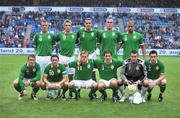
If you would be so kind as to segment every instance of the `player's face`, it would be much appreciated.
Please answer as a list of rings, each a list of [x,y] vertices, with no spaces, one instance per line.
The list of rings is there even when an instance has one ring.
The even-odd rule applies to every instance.
[[[130,23],[129,23],[127,27],[129,33],[132,33],[134,30],[134,24]]]
[[[131,62],[134,63],[136,63],[138,58],[138,55],[136,54],[131,53],[131,57],[129,58],[131,58]]]
[[[28,62],[30,67],[34,66],[35,60],[35,58],[31,57],[29,57]]]
[[[48,29],[48,25],[47,22],[41,22],[41,29],[43,33],[47,33]]]
[[[155,54],[150,54],[150,59],[151,63],[155,64],[157,60],[157,55]]]
[[[64,28],[65,32],[71,32],[72,26],[70,22],[66,22],[64,25]]]
[[[106,26],[107,30],[112,30],[114,23],[113,19],[107,19],[106,22]]]
[[[84,23],[86,30],[91,30],[92,26],[92,21],[90,20],[85,20],[85,23]]]
[[[51,61],[54,68],[55,67],[59,64],[58,63],[59,59],[56,57],[52,57]]]
[[[112,58],[111,53],[106,53],[105,56],[105,62],[109,64],[110,63]]]
[[[88,59],[88,53],[84,53],[82,54],[80,59],[81,63],[86,64]]]

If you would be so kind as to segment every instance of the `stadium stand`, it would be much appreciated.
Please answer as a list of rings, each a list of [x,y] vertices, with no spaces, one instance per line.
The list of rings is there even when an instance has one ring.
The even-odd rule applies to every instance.
[[[77,31],[82,25],[83,27],[83,19],[90,17],[93,19],[94,27],[100,29],[100,28],[104,28],[105,24],[105,19],[110,15],[114,17],[115,21],[115,27],[116,29],[120,29],[120,31],[126,31],[126,25],[129,20],[134,20],[136,24],[136,27],[137,31],[142,33],[143,35],[148,48],[171,49],[180,49],[180,18],[179,14],[173,13],[175,14],[153,14],[133,13],[135,14],[129,13],[106,13],[88,12],[51,12],[32,12],[32,11],[25,13],[21,14],[20,11],[15,11],[11,13],[1,12],[0,27],[1,32],[0,43],[0,47],[32,47],[32,42],[34,34],[40,31],[40,26],[39,24],[42,19],[47,19],[49,22],[49,31],[51,31],[55,34],[56,34],[60,31],[62,31],[62,25],[64,20],[67,19],[71,19],[73,23],[73,31]],[[25,28],[29,25],[33,26],[32,27],[32,31],[28,42],[27,43],[25,35],[27,29]]]
[[[91,7],[144,7],[165,8],[169,7],[174,8],[176,8],[180,6],[180,4],[179,0],[58,0],[60,1],[56,0],[1,0],[0,3],[1,6],[74,6]]]

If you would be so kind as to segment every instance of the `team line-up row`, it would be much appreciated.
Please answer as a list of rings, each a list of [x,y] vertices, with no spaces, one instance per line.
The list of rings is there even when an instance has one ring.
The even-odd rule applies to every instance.
[[[103,30],[97,30],[92,28],[92,20],[88,18],[84,20],[84,28],[82,28],[76,33],[71,32],[72,26],[72,22],[69,20],[65,20],[63,25],[65,30],[56,36],[48,32],[48,22],[44,20],[41,23],[41,27],[42,31],[34,36],[34,42],[33,44],[36,51],[36,58],[32,55],[28,57],[28,62],[21,69],[20,74],[18,79],[14,81],[14,85],[16,90],[20,92],[19,99],[26,95],[25,86],[32,85],[33,89],[31,96],[32,99],[37,99],[36,94],[40,86],[48,91],[47,97],[52,98],[51,94],[53,90],[59,90],[63,88],[63,93],[57,92],[61,97],[65,97],[65,94],[69,87],[70,90],[70,97],[73,92],[75,93],[75,98],[79,99],[80,88],[84,87],[87,88],[91,88],[89,95],[91,100],[95,98],[96,94],[95,93],[97,89],[102,93],[101,100],[105,100],[107,96],[105,89],[110,87],[113,91],[112,100],[116,102],[119,98],[121,102],[124,101],[126,97],[125,90],[125,85],[138,85],[139,93],[145,102],[144,95],[148,90],[147,100],[151,100],[151,92],[152,88],[156,85],[160,85],[160,92],[158,100],[160,101],[164,100],[162,95],[165,90],[166,86],[166,81],[164,75],[164,66],[161,61],[157,59],[157,51],[151,51],[149,55],[151,59],[146,61],[146,51],[145,46],[142,35],[135,31],[134,21],[129,21],[127,27],[127,32],[121,33],[113,29],[113,18],[109,17],[106,20],[106,28]],[[123,48],[123,62],[118,60],[116,53],[117,49],[119,42]],[[55,55],[51,56],[52,52],[54,48],[55,41],[60,41],[59,56]],[[76,60],[74,59],[74,55],[75,43],[78,43],[80,51],[80,59]],[[97,68],[100,74],[100,78],[98,82],[96,82],[96,76],[94,71],[93,73],[93,68]],[[143,61],[138,58],[138,50],[140,46],[142,48],[143,56]],[[96,53],[97,43],[99,43],[100,55],[101,59],[96,59]],[[122,66],[121,79],[117,79],[117,68]],[[43,77],[43,82],[39,81],[42,72],[44,72]],[[120,89],[122,95],[120,98],[118,95],[118,89]],[[39,71],[37,67],[41,68],[41,72]]]

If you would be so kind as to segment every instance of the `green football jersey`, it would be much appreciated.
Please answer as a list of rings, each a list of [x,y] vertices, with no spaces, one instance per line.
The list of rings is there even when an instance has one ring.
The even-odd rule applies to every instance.
[[[122,37],[121,33],[115,30],[111,31],[103,30],[104,31],[99,31],[98,37],[98,41],[100,44],[100,54],[103,58],[104,52],[108,50],[112,52],[112,56],[113,58],[117,58],[117,46],[118,42],[121,42],[122,41]]]
[[[83,28],[79,30],[78,33],[79,42],[80,44],[79,45],[80,51],[88,51],[89,54],[90,52],[90,54],[94,52],[96,49],[96,44],[98,33],[96,29],[92,29],[91,31],[87,31],[85,30],[87,29]]]
[[[130,58],[131,52],[134,50],[138,51],[139,50],[139,46],[144,44],[143,36],[139,33],[134,31],[132,35],[128,34],[128,32],[124,33],[123,38],[123,60]]]
[[[40,80],[41,76],[40,65],[39,64],[35,62],[34,66],[33,67],[29,67],[27,63],[21,67],[21,69],[19,75],[19,80],[18,80],[21,87],[21,90],[25,90],[24,79],[28,79],[31,81],[29,82],[34,82],[38,80]]]
[[[103,61],[105,60],[100,59],[102,60],[94,60],[95,69],[96,68],[97,68],[99,72],[100,78],[101,79],[107,80],[107,81],[113,78],[117,78],[117,70],[121,65],[122,67],[122,62],[117,60],[111,60],[113,61],[109,64],[107,64]]]
[[[53,68],[51,64],[50,64],[48,65],[47,65],[44,71],[44,75],[45,74],[49,75],[47,76],[47,80],[50,82],[59,82],[64,79],[63,78],[63,77],[68,75],[67,74],[65,67],[63,66],[65,65],[59,64],[58,64],[56,68]]]
[[[60,53],[61,55],[70,57],[74,55],[75,47],[75,45],[77,37],[77,33],[65,34],[64,32],[60,32],[57,36],[56,40],[59,41],[60,41]]]
[[[158,59],[156,64],[153,64],[149,61],[151,60],[147,60],[145,63],[147,70],[147,77],[150,79],[154,80],[159,78],[161,74],[165,74],[165,68],[163,63],[159,60]]]
[[[42,34],[42,32],[38,33],[37,33],[34,38],[33,46],[37,48],[36,53],[36,55],[41,56],[50,56],[52,54],[53,50],[53,46],[55,46],[55,36],[51,33]]]
[[[92,78],[91,75],[92,77],[93,67],[94,69],[94,64],[92,60],[89,60],[87,64],[84,65],[80,64],[79,66],[77,61],[72,61],[74,62],[69,63],[69,67],[75,68],[75,75],[74,80],[88,80]]]

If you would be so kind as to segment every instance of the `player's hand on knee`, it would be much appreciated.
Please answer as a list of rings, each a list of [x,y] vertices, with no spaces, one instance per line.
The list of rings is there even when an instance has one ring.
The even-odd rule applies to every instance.
[[[156,84],[155,82],[151,82],[150,84],[149,82],[149,88],[153,88],[157,85]]]

